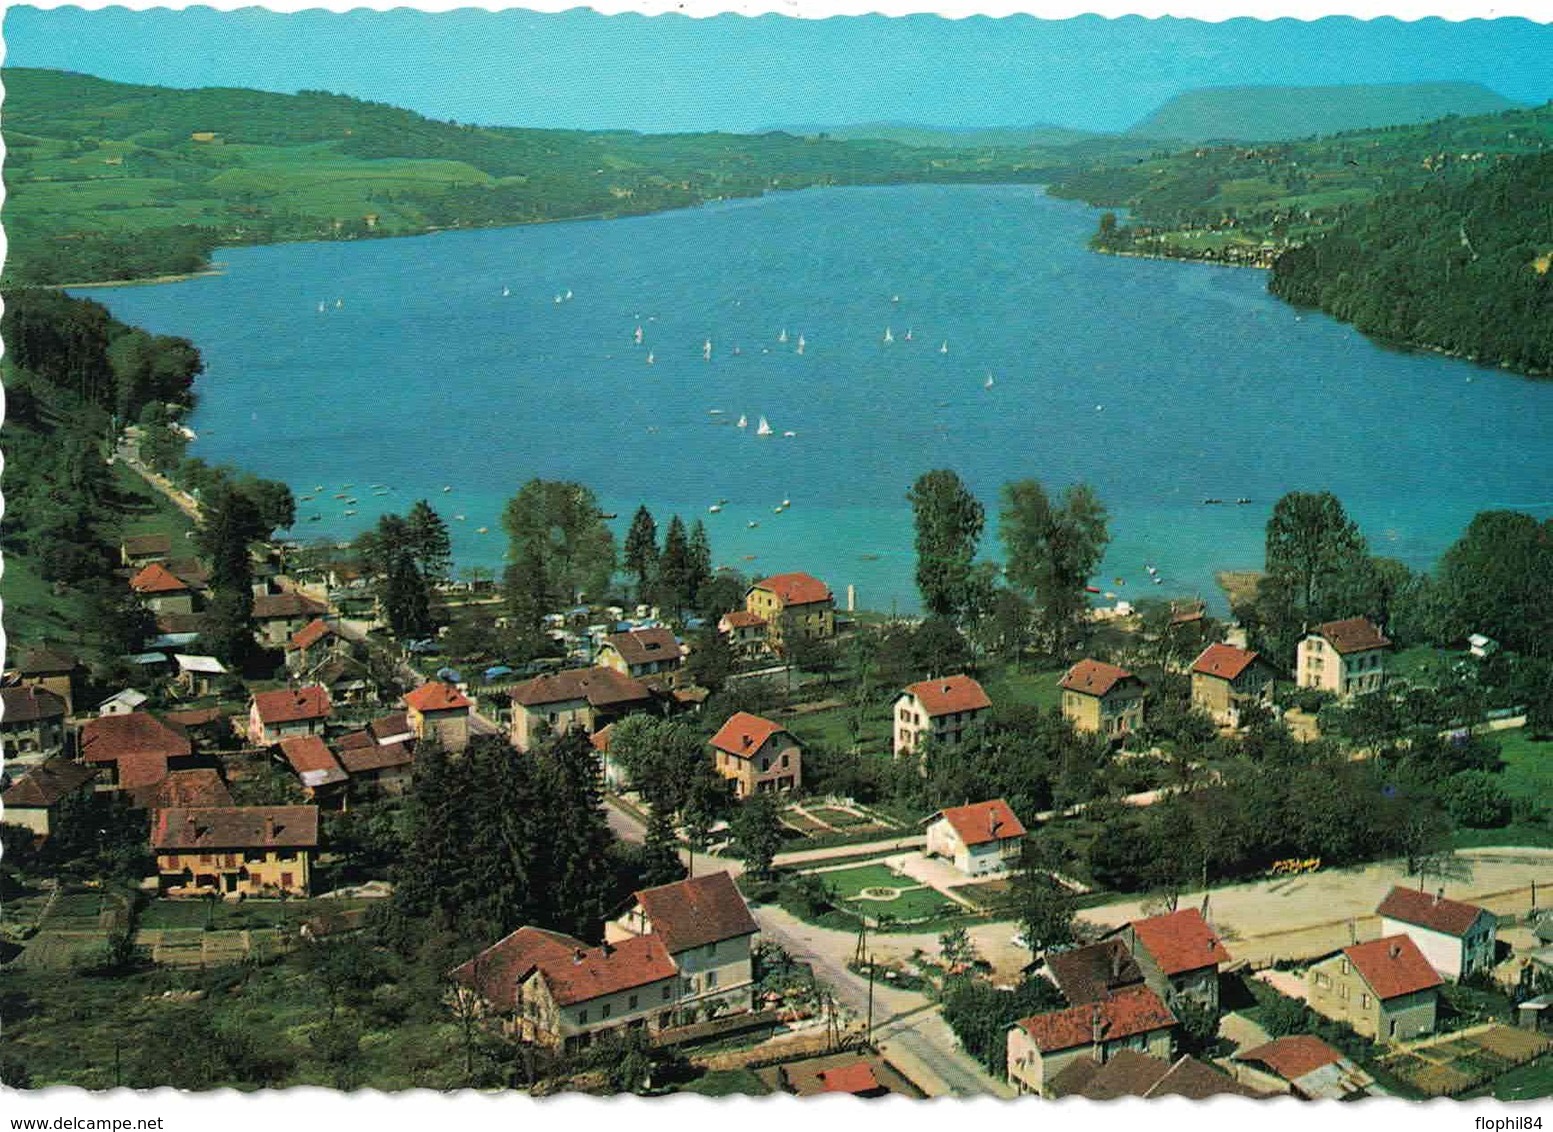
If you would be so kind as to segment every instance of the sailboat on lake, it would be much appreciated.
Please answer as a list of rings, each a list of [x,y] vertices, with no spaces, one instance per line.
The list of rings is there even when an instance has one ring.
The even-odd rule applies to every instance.
[[[761,416],[757,429],[757,435],[762,437],[774,435],[771,427],[764,416]]]
[[[891,328],[887,327],[884,333],[882,340],[885,344],[893,343],[894,337]]]
[[[748,421],[745,415],[741,414],[737,422],[737,428],[744,429],[748,427]]]

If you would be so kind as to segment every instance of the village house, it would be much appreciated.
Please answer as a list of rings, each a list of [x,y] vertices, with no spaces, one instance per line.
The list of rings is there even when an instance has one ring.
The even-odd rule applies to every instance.
[[[1047,953],[1042,973],[1056,986],[1071,1006],[1104,1000],[1119,990],[1144,984],[1144,973],[1122,940],[1112,938],[1064,951]]]
[[[1050,1082],[1050,1094],[1055,1098],[1074,1096],[1090,1100],[1105,1101],[1133,1097],[1148,1099],[1175,1095],[1190,1100],[1204,1100],[1218,1096],[1262,1097],[1266,1094],[1238,1082],[1216,1067],[1191,1056],[1180,1056],[1174,1062],[1131,1049],[1122,1049],[1103,1062],[1090,1057],[1076,1059],[1055,1075]]]
[[[1448,979],[1457,980],[1474,973],[1491,971],[1496,961],[1497,917],[1486,909],[1467,903],[1445,899],[1443,890],[1430,894],[1402,886],[1395,886],[1377,908],[1383,936],[1406,935],[1415,943],[1436,972]]]
[[[1267,1092],[1284,1093],[1308,1100],[1345,1100],[1363,1097],[1374,1083],[1374,1079],[1341,1052],[1313,1035],[1301,1034],[1287,1036],[1234,1054],[1236,1079]]]
[[[772,576],[755,582],[745,594],[745,611],[760,617],[767,625],[767,644],[772,651],[780,655],[786,642],[798,637],[823,640],[832,638],[835,634],[834,598],[827,584],[805,573],[791,572]]]
[[[29,829],[38,837],[48,837],[57,827],[57,812],[61,804],[70,796],[91,791],[96,768],[63,759],[54,759],[29,769],[0,795],[0,821]]]
[[[593,667],[584,669],[571,669],[537,677],[514,686],[510,693],[513,705],[511,736],[513,744],[520,750],[527,750],[546,734],[560,734],[577,727],[590,735],[610,723],[629,714],[652,709],[655,702],[651,692],[643,683],[609,668]]]
[[[121,542],[120,551],[121,566],[139,568],[154,562],[163,561],[172,555],[172,541],[168,533],[156,533],[130,536],[125,537]]]
[[[652,678],[658,678],[665,687],[672,687],[684,662],[685,650],[669,628],[655,627],[610,634],[604,637],[596,655],[595,664],[614,670],[634,679],[652,682]]]
[[[1214,930],[1198,909],[1186,908],[1170,913],[1133,921],[1113,931],[1110,936],[1122,941],[1143,972],[1145,984],[1167,999],[1177,995],[1187,996],[1214,1010],[1219,1009],[1218,980],[1220,965],[1231,963],[1231,956]]]
[[[1191,667],[1191,703],[1220,726],[1239,728],[1245,707],[1250,704],[1271,706],[1275,671],[1258,653],[1222,643],[1208,645]]]
[[[322,734],[333,709],[328,691],[317,684],[294,688],[285,688],[253,694],[248,723],[248,737],[256,746],[272,746],[289,737]]]
[[[210,767],[171,771],[157,783],[128,792],[134,805],[140,808],[153,811],[169,808],[198,808],[229,807],[235,805],[235,801],[218,771]]]
[[[971,677],[963,674],[922,681],[908,686],[897,695],[892,703],[894,722],[893,750],[896,758],[918,753],[922,739],[931,739],[936,746],[954,747],[972,733],[974,728],[990,715],[992,704],[981,685]]]
[[[368,729],[341,736],[336,745],[337,759],[349,776],[351,792],[396,796],[403,794],[411,783],[414,757],[412,742],[409,738],[395,739],[380,743]]]
[[[66,737],[65,726],[66,706],[64,700],[46,688],[28,685],[0,688],[0,749],[8,765],[31,765],[41,763],[64,750]]]
[[[799,1097],[846,1095],[868,1099],[894,1094],[916,1098],[923,1095],[878,1055],[867,1053],[843,1053],[782,1064],[777,1067],[777,1081],[784,1092]]]
[[[191,587],[157,561],[143,567],[131,577],[129,584],[144,606],[155,613],[194,613],[194,593]]]
[[[635,892],[633,906],[615,925],[633,937],[660,939],[680,976],[675,999],[675,1024],[685,1024],[726,1012],[750,1010],[753,1006],[754,980],[752,941],[759,928],[729,873],[716,872]]]
[[[254,597],[251,619],[257,640],[264,646],[274,648],[282,647],[296,632],[313,620],[325,617],[329,611],[324,603],[300,593],[286,592],[275,594],[259,594]]]
[[[770,720],[745,712],[738,712],[729,718],[710,741],[716,769],[721,776],[733,782],[736,797],[745,798],[757,793],[797,789],[802,784],[802,747],[790,732]]]
[[[519,1041],[573,1054],[589,1048],[596,1040],[624,1031],[655,1032],[672,1026],[680,975],[661,938],[653,934],[592,948],[565,934],[524,926],[451,971],[451,976],[479,1013],[500,1018],[503,1030]]]
[[[941,810],[927,819],[926,840],[926,856],[947,858],[963,874],[974,877],[1000,873],[1018,863],[1026,833],[1025,827],[1002,798]]]
[[[719,620],[717,628],[720,635],[724,637],[733,655],[741,660],[751,660],[768,652],[768,625],[763,617],[747,610],[736,610],[725,614]]]
[[[322,738],[314,734],[283,739],[279,745],[280,755],[296,775],[304,794],[311,802],[343,809],[345,801],[345,790],[349,777]]]
[[[133,688],[125,688],[102,700],[98,707],[98,714],[102,716],[125,715],[139,710],[151,698],[145,693]]]
[[[350,654],[350,644],[331,623],[321,618],[316,618],[292,634],[285,646],[285,661],[288,673],[294,676],[300,676],[311,673],[315,668],[333,656]]]
[[[81,672],[80,662],[72,655],[50,648],[37,648],[23,652],[16,668],[7,674],[7,683],[14,682],[24,687],[41,687],[59,697],[63,701],[67,717],[74,715],[75,677]]]
[[[1120,739],[1141,729],[1144,718],[1144,703],[1147,689],[1143,681],[1125,669],[1087,658],[1073,665],[1058,683],[1062,693],[1062,710],[1064,717],[1080,732],[1100,734],[1112,739]]]
[[[1312,965],[1307,973],[1308,1005],[1323,1016],[1347,1023],[1361,1035],[1383,1042],[1399,1042],[1433,1032],[1436,1022],[1439,987],[1444,982],[1409,935],[1393,935],[1346,948]]]
[[[305,805],[195,808],[172,807],[157,811],[150,842],[157,859],[160,893],[165,896],[201,896],[212,892],[224,896],[308,896],[311,858],[318,847],[319,808]]]
[[[114,789],[135,790],[156,785],[173,769],[186,769],[195,754],[187,734],[147,713],[138,711],[126,714],[102,716],[87,721],[80,730],[77,753],[79,760],[103,768],[97,784],[99,790]]]
[[[1345,700],[1355,695],[1379,691],[1385,684],[1387,656],[1392,644],[1374,623],[1363,617],[1323,623],[1306,634],[1296,647],[1296,682],[1298,686],[1330,692]]]
[[[471,701],[451,684],[439,680],[430,682],[406,694],[403,698],[406,708],[406,721],[415,738],[421,741],[435,739],[445,751],[456,753],[465,750],[469,743]]]
[[[1040,1014],[1020,1020],[1007,1031],[1007,1081],[1022,1095],[1054,1096],[1050,1083],[1068,1067],[1085,1058],[1102,1065],[1125,1049],[1163,1059],[1170,1056],[1176,1018],[1161,998],[1146,986],[1121,990],[1104,1000]]]
[[[367,666],[361,660],[347,652],[342,651],[327,657],[313,669],[307,678],[308,682],[324,687],[329,693],[332,702],[343,704],[359,703],[366,698],[371,688]]]
[[[199,697],[210,695],[216,691],[222,678],[227,675],[227,669],[219,660],[211,656],[182,654],[174,654],[173,660],[178,672],[177,682],[190,696]]]

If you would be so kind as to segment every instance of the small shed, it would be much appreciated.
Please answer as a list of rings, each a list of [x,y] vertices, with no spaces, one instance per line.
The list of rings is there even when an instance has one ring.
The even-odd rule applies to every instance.
[[[1518,1006],[1518,1022],[1521,1028],[1538,1033],[1553,1033],[1553,993],[1541,995],[1523,1002]]]

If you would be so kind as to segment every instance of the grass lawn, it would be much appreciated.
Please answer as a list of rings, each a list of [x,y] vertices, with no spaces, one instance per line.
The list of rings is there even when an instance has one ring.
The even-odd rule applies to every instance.
[[[1486,1097],[1507,1101],[1518,1101],[1553,1097],[1553,1056],[1544,1056],[1539,1060],[1510,1070],[1493,1080],[1466,1092],[1455,1099],[1464,1100]]]
[[[223,902],[215,906],[211,922],[213,930],[234,930],[268,928],[282,922],[295,924],[314,915],[329,911],[338,912],[361,906],[371,901],[330,900],[316,901],[247,900],[240,903]],[[139,927],[149,929],[203,929],[211,912],[203,900],[163,900],[149,902],[139,917]]]
[[[824,872],[817,874],[831,891],[844,899],[850,899],[866,888],[877,887],[899,888],[916,885],[916,881],[898,874],[881,864]]]
[[[831,826],[839,829],[876,824],[871,818],[833,807],[810,807],[809,813],[820,820]]]
[[[741,1095],[769,1095],[771,1091],[754,1072],[746,1068],[727,1070],[710,1070],[694,1081],[683,1086],[677,1091],[710,1097],[721,1097]]]
[[[1512,798],[1523,798],[1545,802],[1553,801],[1553,741],[1533,741],[1522,727],[1495,733],[1493,737],[1499,742],[1504,766],[1500,781]]]
[[[1056,683],[1064,674],[1064,669],[1052,669],[1033,672],[1016,670],[1011,667],[1006,667],[981,681],[993,704],[1001,706],[1024,704],[1046,711],[1060,704],[1060,690]]]
[[[802,742],[819,744],[840,751],[851,751],[854,741],[850,726],[855,711],[850,706],[795,715],[779,717],[782,724]],[[858,736],[858,748],[861,753],[889,753],[891,738],[889,710],[887,706],[875,705],[865,710],[862,728]]]

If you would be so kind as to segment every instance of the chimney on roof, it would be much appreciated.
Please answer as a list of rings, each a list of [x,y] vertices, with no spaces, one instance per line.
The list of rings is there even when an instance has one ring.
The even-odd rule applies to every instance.
[[[615,946],[606,939],[601,945],[601,951],[606,958],[610,957],[615,952]]]
[[[1402,953],[1402,949],[1400,944],[1393,942],[1388,949],[1389,957],[1394,960],[1399,959]]]
[[[573,965],[581,965],[585,958],[585,951],[580,948],[574,950],[573,957]]]
[[[1096,1004],[1092,1010],[1091,1021],[1091,1029],[1092,1043],[1096,1048],[1096,1052],[1099,1062],[1103,1065],[1107,1061],[1104,1040],[1104,1032],[1105,1028],[1103,1012],[1100,1005]]]
[[[272,814],[265,814],[263,821],[263,834],[266,842],[273,840],[276,832],[276,826],[274,818]]]
[[[1434,899],[1434,904],[1437,905],[1441,903],[1444,899],[1444,891],[1443,887],[1437,890]]]

